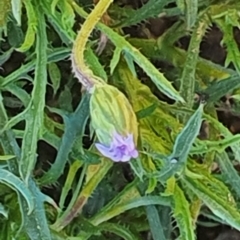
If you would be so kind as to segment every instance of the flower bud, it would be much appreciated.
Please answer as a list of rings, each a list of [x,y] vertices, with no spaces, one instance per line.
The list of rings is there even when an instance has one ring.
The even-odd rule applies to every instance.
[[[100,142],[100,144],[96,144],[96,146],[101,153],[105,156],[110,158],[115,161],[128,161],[132,157],[137,157],[138,154],[135,148],[137,143],[138,133],[138,125],[137,121],[136,116],[129,102],[123,93],[122,93],[116,88],[110,85],[105,84],[101,85],[95,85],[91,98],[90,103],[90,107],[91,123],[93,127]]]

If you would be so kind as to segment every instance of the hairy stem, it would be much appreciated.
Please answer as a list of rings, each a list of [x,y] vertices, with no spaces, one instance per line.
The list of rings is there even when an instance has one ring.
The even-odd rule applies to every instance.
[[[78,34],[74,43],[72,51],[72,65],[75,75],[84,86],[88,89],[89,89],[96,83],[105,83],[103,80],[95,76],[94,75],[93,73],[85,63],[84,58],[84,51],[89,37],[96,24],[97,24],[108,8],[113,1],[114,0],[100,0],[94,9],[88,16],[81,28],[81,29]],[[73,6],[76,3],[72,2]]]

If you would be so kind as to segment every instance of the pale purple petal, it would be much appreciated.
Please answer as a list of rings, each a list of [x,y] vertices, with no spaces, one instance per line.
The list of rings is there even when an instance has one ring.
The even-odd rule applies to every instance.
[[[122,156],[118,154],[116,154],[112,156],[111,159],[112,160],[115,162],[120,162],[122,160]]]
[[[125,140],[125,144],[127,145],[129,150],[135,149],[133,137],[133,134],[128,134],[127,138]]]
[[[113,153],[112,155],[115,160],[116,161],[120,161],[120,160],[122,156],[122,152],[117,148],[115,147],[112,149]]]
[[[107,151],[105,152],[109,151],[109,147],[99,143],[95,143],[95,145],[97,148],[101,153]]]
[[[133,158],[137,158],[138,156],[139,155],[137,150],[135,148],[131,153],[131,157]]]
[[[97,143],[95,144],[97,148],[104,156],[109,158],[116,162],[126,162],[130,160],[132,158],[137,158],[138,156],[138,152],[135,147],[133,138],[133,134],[129,134],[125,137],[121,135],[116,132],[113,133],[113,138],[111,143],[110,146],[106,146],[102,144]]]
[[[111,159],[116,162],[117,162],[121,161],[122,157],[122,155],[121,151],[118,151],[118,149],[110,147],[108,147],[102,144],[98,143],[95,144],[95,145],[97,149],[101,152],[102,155]]]
[[[96,147],[99,151],[100,153],[101,151],[102,155],[106,156],[106,157],[110,158],[114,155],[113,154],[111,150],[111,148],[99,143],[96,143],[95,145]]]
[[[128,155],[124,155],[121,159],[121,162],[128,162],[131,158],[132,157]]]

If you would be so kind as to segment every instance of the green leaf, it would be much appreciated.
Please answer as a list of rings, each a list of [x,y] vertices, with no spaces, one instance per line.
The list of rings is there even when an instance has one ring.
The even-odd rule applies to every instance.
[[[154,103],[148,107],[145,108],[140,110],[136,113],[137,117],[139,120],[149,116],[153,113],[158,106],[158,104]]]
[[[118,47],[116,47],[114,51],[113,56],[110,63],[110,74],[112,75],[120,59],[121,55],[122,49]]]
[[[16,20],[18,25],[20,26],[21,25],[21,21],[22,5],[22,0],[11,0],[12,11],[13,15]]]
[[[131,45],[125,38],[121,36],[110,28],[108,27],[104,24],[99,23],[95,26],[100,30],[107,35],[107,36],[113,43],[113,44],[129,54],[134,60],[146,73],[152,80],[158,89],[161,91],[170,98],[175,100],[177,101],[184,102],[183,98],[180,95],[174,88],[170,82],[165,78],[163,74],[159,72],[159,70],[155,68],[151,62],[145,56],[141,54],[139,50]],[[86,16],[84,11],[75,4],[73,4],[73,6],[78,13]]]
[[[207,140],[203,141],[199,141],[197,142],[197,146],[192,148],[190,153],[193,154],[201,154],[206,153],[212,151],[216,151],[220,153],[222,153],[228,147],[230,147],[236,145],[240,142],[240,134],[237,134],[233,136],[226,136],[226,138],[221,140],[215,141],[211,141]]]
[[[232,227],[240,231],[240,214],[232,196],[228,189],[223,183],[207,173],[201,171],[201,178],[191,178],[187,177],[181,178],[185,185],[202,200],[207,207],[209,207],[212,212],[221,219]],[[200,174],[198,171],[197,174]]]
[[[195,86],[196,78],[195,80],[195,75],[197,64],[199,53],[200,48],[200,44],[205,33],[207,27],[208,19],[206,21],[205,17],[199,20],[192,34],[190,42],[188,49],[187,55],[180,81],[181,81],[180,92],[181,96],[185,99],[186,102],[188,107],[192,108],[194,102]],[[186,0],[186,4],[190,3],[191,4],[190,2],[198,2],[195,0]]]
[[[36,161],[36,157],[37,143],[40,137],[41,133],[41,129],[43,125],[45,103],[45,99],[47,82],[47,44],[46,25],[43,12],[42,13],[41,8],[38,4],[36,8],[36,13],[32,12],[30,14],[34,14],[34,18],[38,20],[36,23],[38,27],[37,31],[36,52],[36,64],[34,80],[34,84],[32,92],[32,98],[27,109],[26,125],[23,139],[22,144],[22,152],[20,161],[19,166],[19,171],[22,178],[27,182],[35,166]],[[26,7],[33,8],[33,6],[28,1]]]
[[[145,196],[141,197],[139,191],[135,185],[139,182],[135,179],[136,180],[132,182],[125,187],[123,191],[120,192],[117,196],[98,212],[95,216],[90,219],[90,222],[94,225],[98,225],[128,210],[142,206],[154,205],[158,205],[169,206],[170,204],[170,198],[168,197],[154,196]]]
[[[51,4],[51,11],[52,15],[55,15],[56,8],[58,3],[60,0],[53,0]]]
[[[230,66],[228,65],[232,62],[237,72],[240,73],[240,62],[239,64],[240,53],[238,45],[234,38],[234,33],[233,26],[230,24],[225,23],[224,21],[218,20],[217,22],[224,34],[223,35],[222,44],[223,42],[226,46],[227,50],[227,55],[225,61],[225,67]]]
[[[74,11],[71,6],[67,1],[59,1],[58,7],[60,8],[62,14],[61,15],[62,26],[63,26],[66,31],[68,31],[68,29],[72,29],[73,25],[74,27],[75,19],[75,15]],[[71,32],[70,30],[69,32]]]
[[[31,0],[25,0],[24,3],[25,7],[26,7],[28,22],[28,26],[26,34],[25,39],[22,45],[18,48],[16,50],[21,52],[25,52],[33,45],[35,41],[35,37],[37,29],[38,23],[35,10]],[[44,51],[47,49],[43,49],[41,48],[38,50],[42,50]]]
[[[50,23],[61,39],[62,42],[68,46],[71,44],[76,34],[75,33],[72,28],[66,25],[66,27],[64,21],[66,20],[62,19],[62,11],[64,12],[65,10],[63,5],[61,2],[67,2],[61,0],[61,1],[59,5],[58,3],[58,7],[62,8],[61,11],[55,11],[54,16],[52,13],[52,8],[51,6],[53,2],[51,1],[53,0],[46,0],[41,2],[41,5],[47,18],[48,18],[48,22]],[[72,11],[70,14],[70,23],[73,16],[72,15]]]
[[[29,214],[33,211],[34,207],[33,197],[31,193],[25,184],[16,176],[10,172],[6,170],[2,169],[0,169],[0,182],[1,182],[12,188],[14,190],[18,192],[22,196],[23,196],[27,203],[28,207],[28,214]]]
[[[8,172],[6,176],[6,169],[3,176],[3,178],[7,185],[11,183],[15,183],[17,178],[16,189],[23,189],[18,193],[19,199],[18,203],[22,214],[22,224],[17,232],[22,235],[20,232],[24,226],[31,239],[35,240],[36,239],[50,240],[51,239],[43,205],[42,194],[36,186],[31,178],[29,179],[27,187],[18,177],[16,177],[13,173],[18,174],[18,163],[20,162],[21,154],[18,143],[17,143],[14,135],[10,129],[2,133],[0,140],[3,147],[4,152],[8,153],[17,157],[13,159],[9,159],[7,162],[8,166],[12,173]],[[4,109],[1,105],[1,101],[0,102],[0,115],[3,123],[7,121],[7,119],[4,113]],[[19,234],[19,239],[25,239],[21,237],[21,238]],[[32,205],[30,207],[28,202]],[[23,191],[24,195],[21,194]],[[1,94],[0,99],[1,100]]]
[[[142,197],[136,198],[122,203],[117,205],[113,207],[113,209],[105,212],[104,210],[100,212],[102,213],[101,214],[102,218],[100,218],[100,213],[90,221],[93,223],[96,224],[102,223],[100,222],[106,221],[128,210],[142,206],[154,205],[158,205],[169,206],[170,202],[169,204],[170,199],[166,197],[154,196],[144,196]]]
[[[47,15],[51,23],[53,23],[54,27],[57,27],[58,31],[56,32],[60,33],[60,37],[62,37],[66,39],[69,38],[69,40],[74,38],[75,36],[75,32],[74,34],[73,28],[75,21],[75,14],[73,10],[71,5],[67,1],[63,0],[57,1],[50,1],[46,0],[43,4],[43,6],[47,7],[44,9],[47,10]],[[55,5],[57,5],[57,11],[54,11]]]
[[[3,215],[7,220],[8,218],[8,210],[6,210],[6,209],[2,204],[1,202],[0,204],[0,214]]]
[[[26,215],[26,206],[24,202],[20,202],[20,206],[22,211],[23,219],[24,226],[23,226],[31,240],[40,240],[38,239],[45,240],[50,240],[52,239],[48,225],[48,224],[45,213],[42,194],[35,184],[31,178],[29,180],[29,189],[34,197],[34,209],[30,215]]]
[[[198,0],[178,0],[176,1],[177,5],[185,15],[187,28],[189,29],[195,24],[198,14]]]
[[[240,188],[239,190],[240,182],[240,178],[238,173],[235,169],[228,156],[226,152],[224,152],[220,154],[216,154],[216,159],[219,164],[223,177],[223,178],[227,184],[229,184],[236,194],[238,199],[240,199]]]
[[[69,85],[65,85],[64,89],[61,92],[59,96],[58,102],[59,100],[59,106],[62,110],[67,112],[71,112],[73,111],[72,102],[72,96],[71,89],[67,86]]]
[[[7,60],[8,62],[8,60],[11,56],[14,49],[12,48],[9,49],[9,50],[3,53],[1,53],[0,58],[0,66],[2,66]]]
[[[72,184],[74,180],[77,171],[78,171],[82,164],[80,161],[76,160],[73,164],[70,165],[70,168],[68,172],[67,179],[65,181],[64,186],[63,186],[61,195],[59,203],[60,209],[64,209],[64,206],[66,199],[67,196],[72,187]]]
[[[108,78],[107,74],[103,67],[99,61],[99,60],[93,51],[90,47],[90,45],[88,44],[85,50],[84,55],[86,62],[89,66],[92,71],[93,71],[94,75],[99,76],[99,77],[107,82]]]
[[[60,218],[58,218],[52,227],[54,230],[59,231],[69,224],[79,213],[80,212],[87,202],[89,198],[93,193],[93,192],[97,187],[100,182],[105,176],[113,164],[112,161],[110,161],[106,159],[102,159],[101,163],[92,167],[92,169],[90,165],[87,169],[87,171],[83,170],[80,183],[82,183],[83,178],[85,174],[86,183],[85,184],[82,188],[81,192],[79,194],[79,188],[75,193],[74,191],[73,197],[65,212],[62,214]],[[87,166],[86,164],[85,167]]]
[[[159,214],[156,207],[154,206],[146,206],[146,211],[148,220],[150,227],[150,228],[152,235],[153,240],[166,240],[166,238],[164,234],[163,227],[161,223],[161,221],[159,217]]]
[[[229,93],[240,86],[240,79],[239,75],[233,75],[228,78],[221,80],[216,81],[211,85],[201,92],[200,91],[200,95],[205,96],[206,96],[206,101],[209,103],[218,101],[220,98]]]
[[[98,154],[92,151],[84,149],[80,149],[79,147],[81,144],[78,140],[80,139],[77,139],[75,143],[74,144],[73,150],[71,154],[71,156],[72,158],[81,160],[85,163],[89,165],[93,165],[101,163],[101,156]]]
[[[18,69],[4,78],[0,81],[0,87],[1,89],[7,85],[11,83],[15,82],[21,78],[25,75],[30,71],[34,70],[36,66],[36,59],[34,59],[34,60],[28,63],[23,65]],[[61,60],[65,59],[70,56],[70,52],[69,49],[63,48],[59,48],[57,49],[53,49],[48,55],[48,60],[47,58],[48,63],[51,62],[57,62]]]
[[[6,25],[7,21],[7,17],[9,12],[11,8],[11,0],[4,0],[0,1],[0,28],[4,27]]]
[[[125,13],[127,13],[126,17],[121,23],[117,24],[117,27],[123,27],[137,24],[146,19],[156,17],[161,13],[165,5],[169,4],[170,3],[174,1],[172,0],[150,0],[140,8],[137,10],[133,10],[129,11],[129,10]]]
[[[165,164],[162,169],[158,172],[156,176],[159,177],[160,182],[161,181],[165,181],[172,176],[177,172],[183,169],[186,164],[187,159],[192,146],[199,132],[201,126],[203,110],[203,104],[200,104],[199,108],[197,110],[191,117],[180,133],[177,137],[174,144],[173,150],[170,156],[168,156],[165,160]],[[154,153],[153,156],[154,158]]]
[[[52,83],[54,94],[54,96],[57,92],[57,91],[59,88],[61,80],[61,74],[60,70],[57,65],[57,64],[53,62],[48,64],[48,71],[50,79]]]
[[[175,47],[169,46],[169,40],[174,40],[173,35],[176,33],[176,28],[179,28],[179,24],[175,25],[164,36],[157,39],[157,40],[153,39],[149,39],[129,38],[128,40],[135,48],[140,49],[141,53],[145,55],[147,58],[152,59],[158,60],[170,63],[177,68],[183,68],[187,54],[185,50]],[[235,71],[223,67],[208,60],[199,57],[197,63],[196,74],[203,79],[223,79],[230,76],[230,74],[234,74]],[[173,41],[172,45],[176,42]],[[177,37],[176,41],[179,39]]]
[[[141,162],[141,160],[139,157],[133,161],[129,161],[131,162],[129,163],[131,167],[131,168],[136,175],[141,181],[143,180],[144,172],[145,172]]]
[[[122,43],[116,41],[117,46],[118,45],[123,44],[123,49],[131,55],[134,60],[146,73],[151,79],[158,89],[170,98],[180,102],[184,102],[183,98],[180,95],[173,87],[171,83],[167,80],[161,72],[159,72],[145,56],[140,53],[141,52],[129,44],[123,41],[123,37],[122,39]],[[113,37],[111,40],[113,41]]]
[[[40,179],[41,184],[47,184],[54,183],[59,177],[63,172],[66,163],[68,159],[68,154],[69,154],[77,136],[83,136],[85,128],[86,123],[89,116],[89,95],[85,94],[78,106],[75,112],[73,113],[69,116],[62,116],[64,120],[65,125],[65,129],[63,137],[62,135],[61,143],[59,147],[57,156],[55,161],[48,172]],[[80,149],[83,146],[79,146]]]
[[[131,55],[130,55],[126,52],[124,52],[124,57],[129,68],[133,76],[136,77],[137,75],[134,64],[134,63],[133,59],[134,60]]]
[[[173,211],[173,215],[176,220],[180,233],[180,239],[187,240],[195,240],[194,228],[190,210],[190,206],[183,192],[180,187],[176,184],[173,196],[174,202]]]
[[[10,105],[14,108],[19,108],[23,106],[24,106],[26,109],[30,102],[30,96],[23,88],[18,86],[17,84],[11,83],[3,88],[3,90],[8,92],[15,96],[16,96],[16,98],[12,98],[12,101]],[[6,97],[4,98],[4,102],[5,104]]]
[[[0,161],[5,161],[13,158],[16,156],[11,155],[7,155],[1,156],[0,154]]]
[[[103,223],[98,226],[101,231],[105,231],[108,232],[113,233],[125,240],[140,240],[140,238],[134,235],[129,229],[125,227],[115,223],[110,223],[106,222],[104,223]]]

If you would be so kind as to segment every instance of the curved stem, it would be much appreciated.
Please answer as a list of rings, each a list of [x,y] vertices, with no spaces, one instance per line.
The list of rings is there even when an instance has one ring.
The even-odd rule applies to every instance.
[[[103,83],[105,82],[101,79],[95,76],[89,68],[85,63],[84,58],[84,51],[89,37],[91,33],[95,26],[99,21],[110,5],[113,1],[114,0],[100,0],[94,9],[88,16],[81,28],[76,38],[72,51],[72,64],[73,70],[76,76],[83,85],[88,89],[89,89],[96,83]],[[72,4],[76,4],[73,1]]]

